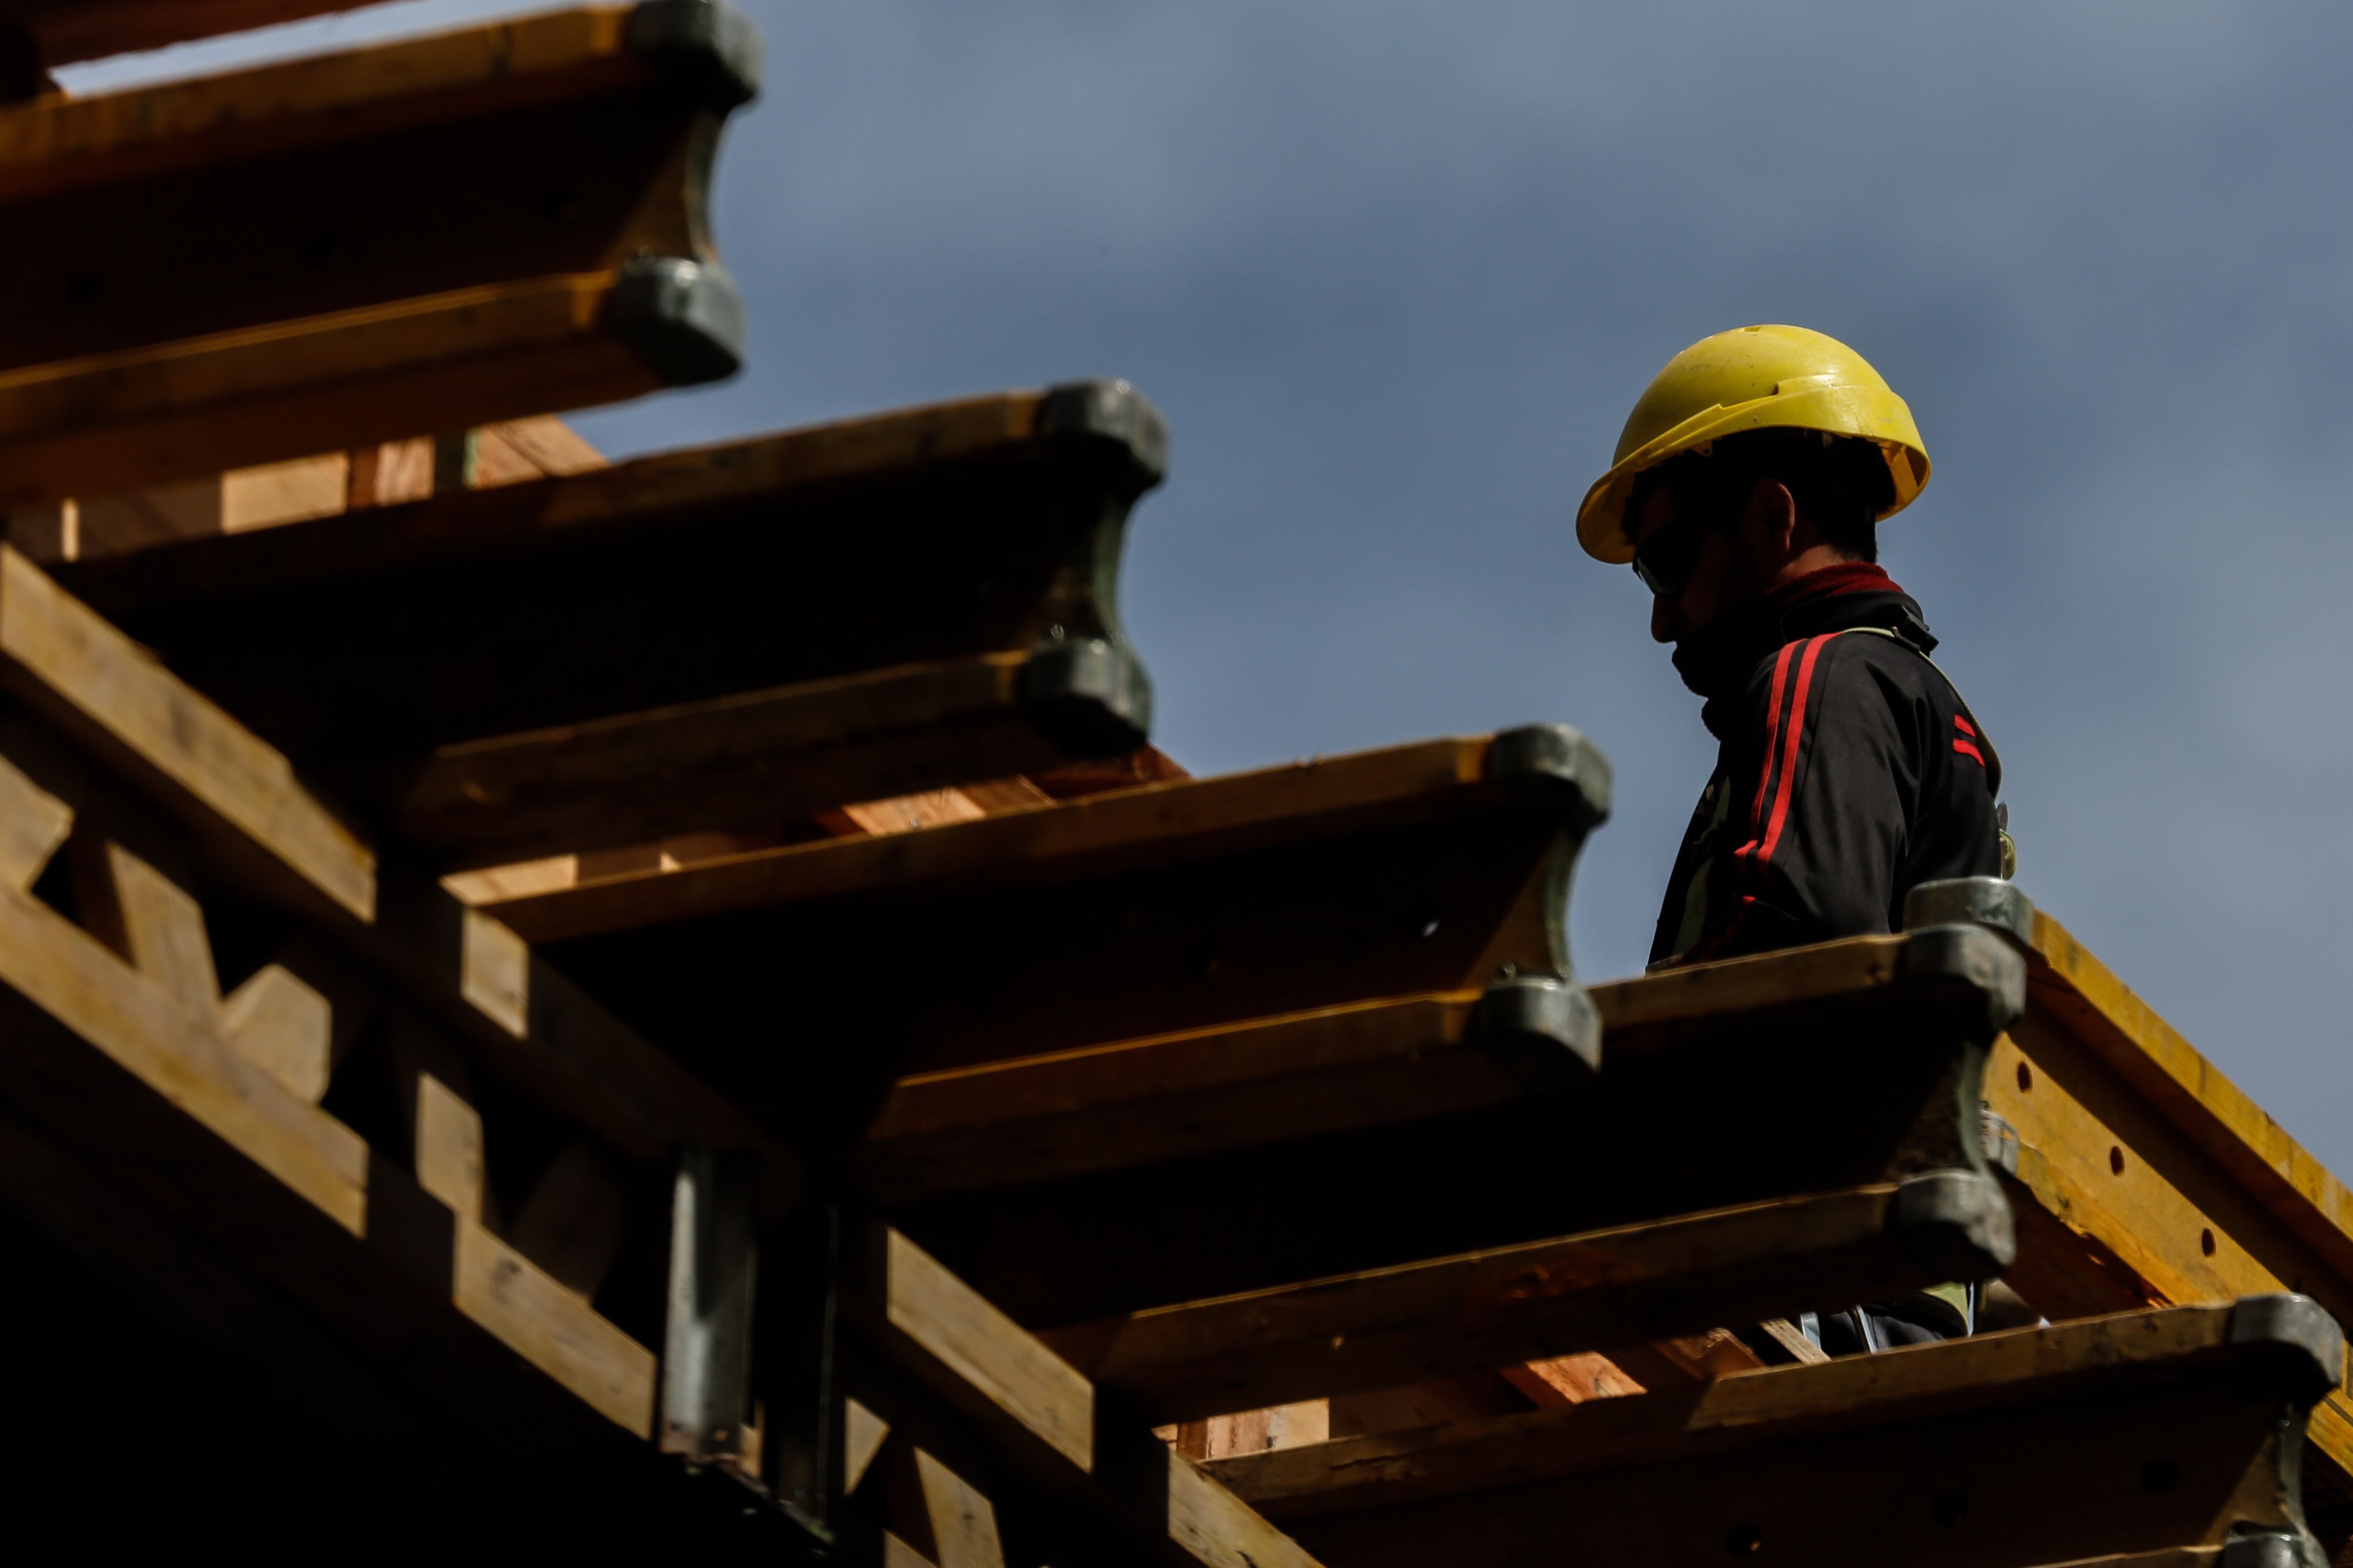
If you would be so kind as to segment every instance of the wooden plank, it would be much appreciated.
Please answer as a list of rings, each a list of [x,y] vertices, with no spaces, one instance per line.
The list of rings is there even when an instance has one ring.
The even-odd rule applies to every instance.
[[[380,865],[373,850],[294,781],[288,760],[241,728],[16,553],[0,546],[0,686],[193,832],[206,863],[232,882],[306,918],[471,1043],[487,1065],[590,1128],[628,1156],[666,1165],[684,1138],[715,1148],[765,1148],[776,1180],[791,1183],[792,1161],[760,1138],[743,1116],[593,1003],[491,918],[464,909],[424,871]],[[18,720],[1,742],[20,770],[47,770],[47,791],[68,798],[102,788],[74,752]],[[35,815],[36,834],[55,817]]]
[[[416,1211],[403,1178],[374,1159],[362,1139],[229,1048],[217,1016],[141,968],[135,968],[29,895],[0,887],[0,984],[70,1034],[27,1030],[16,1035],[26,1071],[16,1090],[52,1117],[61,1113],[104,1158],[148,1174],[193,1222],[260,1249],[297,1283],[338,1301],[364,1287],[310,1278],[318,1269],[351,1276],[353,1255],[305,1256],[337,1229],[353,1241],[398,1248],[403,1233],[382,1216]],[[447,1279],[447,1304],[608,1417],[643,1435],[650,1426],[653,1359],[569,1293],[550,1294],[540,1270],[464,1214],[452,1214],[438,1227],[448,1254],[404,1259]],[[281,1192],[304,1208],[263,1203],[260,1214],[311,1214],[327,1222],[299,1225],[296,1243],[264,1244],[253,1236],[255,1202]],[[139,1141],[105,1135],[108,1116],[130,1117]],[[206,1160],[221,1173],[192,1179]]]
[[[300,787],[285,758],[249,734],[65,593],[43,572],[14,550],[0,545],[0,682],[13,697],[103,751],[109,761],[144,774],[157,786],[210,804],[238,837],[268,840],[271,858],[284,864],[312,897],[364,921],[375,916],[376,897],[375,856],[353,833]]]
[[[1037,651],[1025,706],[1065,757],[1130,751],[1147,716],[1148,688],[1121,637],[1111,597],[1129,508],[1161,475],[1166,434],[1156,412],[1124,383],[1086,383],[915,409],[241,536],[195,541],[64,569],[70,585],[306,769],[340,768],[365,799],[374,768],[410,766],[436,748],[922,664]],[[878,580],[869,542],[881,529],[898,542],[891,575]],[[311,650],[299,668],[280,657],[288,645]]]
[[[1071,865],[1153,868],[1289,842],[1305,832],[1329,837],[1353,828],[1420,820],[1487,804],[1497,793],[1485,787],[1490,736],[1435,741],[1211,779],[1189,779],[1004,814],[895,838],[796,845],[683,871],[621,877],[489,906],[493,914],[536,943],[556,942],[733,913],[902,889],[999,890],[1043,881]]]
[[[1885,1300],[1956,1278],[1989,1278],[2009,1263],[2006,1207],[1989,1176],[1958,1173],[1924,1177],[1907,1197],[1892,1183],[1436,1259],[1146,1311],[1048,1333],[1047,1343],[1156,1421],[1181,1420],[1308,1398],[1392,1387],[1591,1349],[1609,1349],[1813,1309],[1825,1301]]]
[[[2353,1279],[2353,1194],[2047,913],[2037,910],[2031,988],[2035,1012],[2049,1016],[2123,1078],[2144,1100],[2339,1274]]]
[[[889,668],[436,748],[420,761],[393,765],[362,786],[364,804],[393,831],[454,866],[504,864],[544,855],[652,842],[679,833],[774,830],[831,807],[1050,769],[1064,762],[1067,750],[1042,731],[1028,694],[1029,654],[1001,653]]]
[[[1086,1378],[899,1234],[876,1226],[863,1233],[842,1302],[848,1324],[903,1375],[947,1404],[982,1438],[996,1467],[1043,1493],[1121,1526],[1138,1561],[1225,1568],[1314,1568],[1314,1559],[1196,1465],[1151,1436],[1140,1423],[1100,1421],[1094,1390]],[[911,1440],[936,1415],[892,1398],[886,1382],[883,1393],[856,1396]]]
[[[296,1553],[394,1488],[405,1506],[372,1527],[372,1540],[423,1552],[464,1529],[528,1531],[535,1543],[667,1550],[706,1531],[741,1528],[740,1500],[698,1497],[645,1445],[474,1327],[387,1258],[334,1230],[366,1294],[321,1310],[321,1292],[290,1290],[273,1268],[255,1266],[253,1245],[299,1250],[309,1206],[297,1200],[276,1229],[272,1202],[215,1183],[230,1166],[178,1137],[192,1125],[168,1107],[155,1126],[92,1107],[103,1080],[28,1087],[27,1056],[47,1058],[62,1028],[6,1002],[10,1045],[0,1118],[0,1199],[12,1261],[42,1288],[16,1305],[11,1325],[43,1352],[16,1388],[45,1419],[16,1472],[27,1486],[26,1521],[101,1518],[120,1476],[86,1461],[132,1424],[148,1450],[174,1456],[142,1488],[158,1507],[103,1524],[109,1542],[164,1551],[232,1535],[263,1552]],[[29,1116],[37,1101],[77,1134],[104,1128],[88,1154]],[[183,1218],[191,1185],[204,1194],[205,1226]],[[67,1250],[31,1247],[19,1215]],[[377,1220],[390,1223],[397,1194],[379,1193]],[[154,1195],[178,1186],[177,1209]]]
[[[13,227],[69,237],[0,256],[0,500],[12,504],[130,489],[618,397],[732,373],[740,356],[741,305],[715,262],[703,225],[710,138],[756,81],[756,39],[740,16],[659,6],[581,10],[89,99],[52,95],[0,113],[0,209]],[[206,249],[174,242],[187,233],[233,233],[237,244]],[[501,178],[472,177],[488,160]]]
[[[1461,991],[1361,1003],[910,1074],[894,1083],[856,1157],[866,1191],[883,1203],[1079,1174],[1500,1104],[1527,1093],[1525,1079],[1477,1030],[1479,992]],[[1895,940],[1873,938],[1595,986],[1591,994],[1616,1050],[1662,1049],[1750,1012],[1782,1016],[1811,1006],[1835,1018],[1899,984],[1904,947]]]
[[[865,426],[627,467],[554,488],[533,485],[337,521],[329,535],[279,529],[264,554],[223,558],[208,541],[155,572],[154,554],[91,563],[82,577],[145,641],[397,831],[468,863],[637,841],[687,828],[772,827],[799,812],[948,782],[1056,767],[1074,754],[1134,747],[1147,696],[1131,656],[1091,634],[1111,628],[1105,590],[1126,503],[1149,479],[1157,417],[1124,389],[1085,386],[886,418],[887,442]],[[827,588],[825,562],[778,520],[807,521],[820,552],[873,527],[876,508],[910,509],[907,528],[946,531],[900,579],[923,613],[874,617],[863,601]],[[735,608],[712,601],[705,562],[747,544],[792,562],[748,560],[727,585],[754,595]],[[1012,642],[1015,647],[921,666],[892,667],[896,656]],[[138,589],[159,582],[189,598],[141,610]],[[292,641],[312,650],[297,679],[276,651]],[[679,697],[688,700],[612,719],[613,709]],[[814,674],[793,687],[744,692],[765,679]],[[465,738],[525,724],[543,728],[483,742]]]
[[[2036,1005],[1998,1046],[1987,1079],[1988,1106],[2016,1131],[2019,1143],[2016,1185],[2022,1209],[2039,1212],[2051,1240],[2038,1252],[2039,1270],[2015,1281],[2047,1313],[2065,1313],[2068,1289],[2085,1289],[2090,1258],[2115,1264],[2089,1279],[2088,1288],[2121,1288],[2162,1303],[2210,1302],[2263,1291],[2294,1289],[2311,1294],[2337,1314],[2353,1314],[2353,1283],[2079,1038],[2063,1019]],[[2316,1451],[2341,1473],[2353,1473],[2353,1397],[2340,1385],[2314,1411],[2309,1435]],[[2058,1250],[2077,1237],[2090,1243],[2070,1254]]]
[[[1124,1100],[1108,1086],[1098,1103],[1028,1118],[1027,1131],[1045,1128],[1089,1154],[1080,1173],[995,1187],[966,1177],[948,1191],[922,1166],[887,1212],[893,1222],[1023,1323],[1055,1327],[1190,1301],[1947,1170],[1983,1171],[1977,1104],[1986,1049],[2022,997],[2022,964],[1990,931],[1864,938],[1726,963],[1720,977],[1661,974],[1595,988],[1604,1024],[1605,1066],[1589,1083],[1315,1133],[1313,1105],[1293,1128],[1258,1124],[1265,1142],[1121,1163],[1114,1135],[1144,1126],[1148,1099]],[[1165,1082],[1181,1116],[1188,1041],[1174,1040],[1166,1071],[1146,1058],[1134,1069],[1142,1091]],[[1388,1066],[1395,1085],[1445,1081],[1399,1051]],[[1000,1147],[1021,1172],[1023,1120],[1014,1119]],[[1204,1205],[1202,1193],[1249,1192],[1248,1205]],[[1249,1072],[1204,1053],[1203,1074]],[[1085,1131],[1088,1113],[1108,1116],[1103,1136]],[[871,1154],[872,1170],[888,1172],[888,1150]]]
[[[2291,1489],[2295,1439],[2279,1440],[2279,1417],[2316,1394],[2343,1350],[2334,1324],[2311,1306],[2284,1310],[2259,1299],[2245,1308],[2181,1308],[1724,1377],[1692,1389],[1238,1458],[1210,1468],[1339,1568],[1439,1561],[1465,1564],[1590,1560],[1699,1564],[1757,1552],[1808,1562],[1874,1561],[2011,1568],[2220,1546],[2237,1531],[2304,1536]]]
[[[351,0],[0,0],[0,25],[23,28],[38,44],[40,58],[51,68],[117,54],[145,51],[206,37],[256,28],[353,7]]]
[[[599,999],[779,1135],[823,1148],[855,1138],[896,1076],[1352,1004],[1374,996],[1483,986],[1556,1009],[1498,1013],[1489,1043],[1536,1079],[1589,1071],[1591,1032],[1570,984],[1562,921],[1567,868],[1598,811],[1598,755],[1565,728],[1537,727],[1493,741],[1446,742],[1228,780],[1178,783],[1000,813],[912,831],[826,840],[605,880],[490,907],[544,940],[551,906],[579,913],[579,892],[632,929],[539,949]],[[1491,752],[1510,758],[1536,739],[1561,748],[1558,765],[1487,768]],[[781,1042],[855,1037],[857,1052],[776,1048]],[[612,893],[634,889],[644,923]]]
[[[233,533],[340,515],[351,510],[425,499],[434,493],[434,442],[428,437],[238,469],[159,488],[55,502],[13,514],[7,541],[45,566],[143,550],[172,541]],[[481,455],[477,484],[503,484],[581,472],[607,466],[584,439],[551,416],[490,426],[478,432]]]
[[[2344,1225],[2353,1202],[2339,1183],[2047,912],[2034,912],[2028,1014],[2000,1044],[1987,1079],[1987,1102],[2010,1137],[2021,1255],[2010,1279],[2029,1301],[2052,1317],[2071,1317],[2140,1302],[2198,1302],[2284,1288],[2308,1291],[2339,1315],[2353,1310],[2353,1243]],[[2329,1493],[2353,1493],[2353,1397],[2340,1385],[2312,1412],[2310,1485]]]
[[[854,1157],[862,1189],[883,1204],[1059,1178],[1505,1103],[1525,1093],[1525,1086],[1472,1029],[1481,994],[1463,991],[1375,1001],[907,1075],[895,1081]]]

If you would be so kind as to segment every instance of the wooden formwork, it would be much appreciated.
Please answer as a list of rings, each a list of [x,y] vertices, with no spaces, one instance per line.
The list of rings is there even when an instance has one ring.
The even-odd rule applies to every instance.
[[[354,1539],[411,1550],[722,1548],[895,1568],[1761,1561],[2017,1568],[2314,1568],[2353,1539],[2353,1416],[2336,1318],[2353,1307],[2353,1199],[2053,921],[1999,883],[1923,889],[1905,931],[1587,986],[1570,966],[1565,916],[1576,857],[1609,811],[1609,765],[1577,731],[1552,723],[1197,780],[1149,748],[1150,686],[1115,609],[1129,513],[1165,473],[1166,426],[1124,382],[987,395],[607,466],[544,415],[727,372],[741,326],[702,213],[720,122],[756,85],[756,39],[716,0],[588,9],[81,101],[55,91],[47,67],[336,8],[296,0],[0,0],[0,212],[59,237],[9,262],[0,384],[0,1233],[36,1278],[7,1320],[47,1350],[20,1449],[61,1518],[88,1518],[172,1446],[171,1512],[108,1514],[122,1542]],[[1796,1326],[1806,1314],[2000,1276],[2022,1327],[1834,1360]],[[195,224],[223,237],[193,269],[166,241]],[[276,200],[325,169],[343,205]]]

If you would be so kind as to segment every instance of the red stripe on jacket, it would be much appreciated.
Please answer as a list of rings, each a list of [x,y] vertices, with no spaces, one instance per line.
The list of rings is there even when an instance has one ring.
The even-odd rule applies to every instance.
[[[1831,640],[1833,634],[1818,637],[1807,642],[1799,667],[1796,689],[1791,703],[1790,723],[1784,739],[1784,753],[1771,820],[1756,863],[1759,871],[1768,865],[1787,819],[1797,764],[1803,740],[1805,714],[1811,675],[1820,648]]]
[[[1777,660],[1768,710],[1768,731],[1760,767],[1759,782],[1749,816],[1753,834],[1762,826],[1781,722],[1780,712],[1788,672],[1797,644],[1791,643],[1783,647]]]

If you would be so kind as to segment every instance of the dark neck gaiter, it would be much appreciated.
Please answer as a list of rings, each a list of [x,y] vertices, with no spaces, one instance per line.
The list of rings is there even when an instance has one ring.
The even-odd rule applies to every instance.
[[[1902,598],[1903,591],[1879,565],[1861,563],[1843,563],[1804,574],[1728,613],[1677,646],[1672,660],[1688,689],[1710,700],[1738,691],[1760,660],[1791,639],[1819,631],[1842,629],[1846,621],[1828,601],[1856,595],[1873,595],[1873,611],[1887,598]],[[1851,624],[1866,624],[1875,615]]]

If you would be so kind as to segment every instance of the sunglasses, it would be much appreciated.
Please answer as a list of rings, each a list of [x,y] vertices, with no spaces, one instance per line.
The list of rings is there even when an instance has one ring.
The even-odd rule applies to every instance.
[[[1680,597],[1688,584],[1704,544],[1706,531],[1704,519],[1694,512],[1682,511],[1666,526],[1647,535],[1637,543],[1632,569],[1649,591],[1659,598],[1672,600]]]

